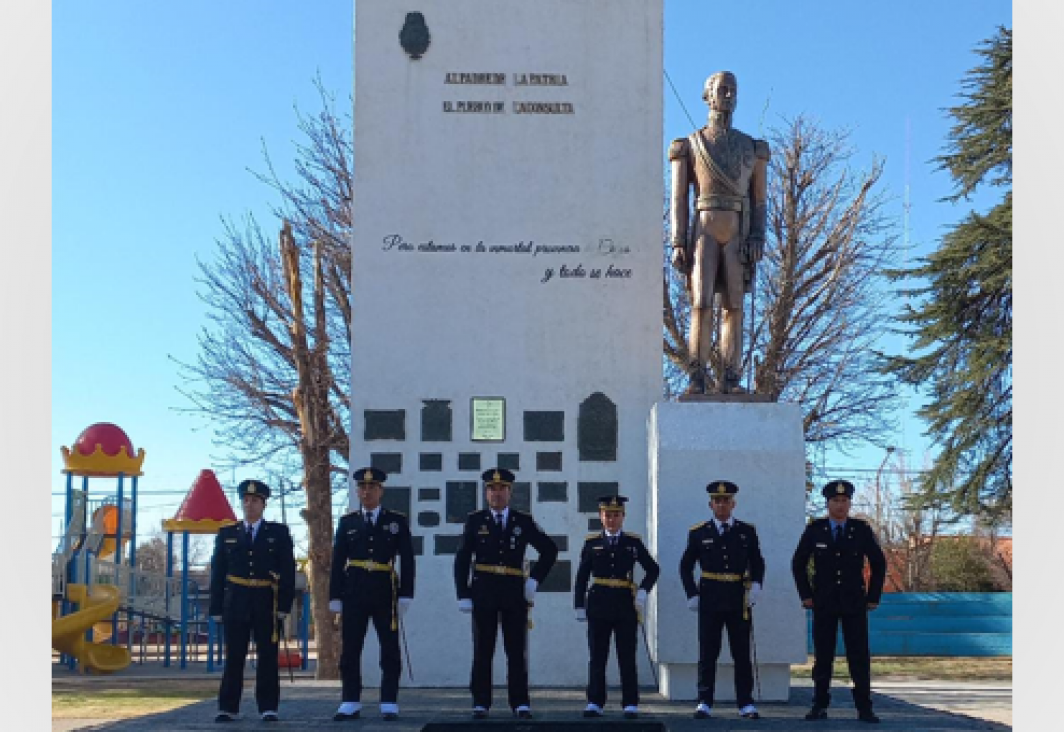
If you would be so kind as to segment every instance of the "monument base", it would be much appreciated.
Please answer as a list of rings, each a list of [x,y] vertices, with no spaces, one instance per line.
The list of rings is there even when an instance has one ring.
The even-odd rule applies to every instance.
[[[691,527],[712,518],[706,486],[716,480],[730,480],[739,487],[733,517],[755,526],[766,567],[762,592],[756,607],[755,639],[762,700],[787,700],[790,687],[789,666],[807,661],[806,620],[791,576],[790,561],[805,524],[805,452],[800,411],[797,404],[756,402],[746,399],[707,399],[682,403],[658,403],[652,410],[648,425],[650,487],[648,498],[648,547],[662,568],[661,576],[648,601],[647,630],[653,656],[661,668],[659,690],[667,699],[693,699],[697,698],[698,616],[687,608],[687,596],[677,570]],[[724,634],[716,679],[716,699],[735,701],[730,649]]]
[[[659,692],[669,701],[697,701],[697,663],[670,663],[660,665]],[[778,701],[785,702],[789,699],[790,689],[790,664],[759,664],[756,671],[754,693],[755,701]],[[717,664],[714,697],[714,706],[719,707],[724,702],[734,702],[736,698],[734,686],[734,667],[730,664]]]

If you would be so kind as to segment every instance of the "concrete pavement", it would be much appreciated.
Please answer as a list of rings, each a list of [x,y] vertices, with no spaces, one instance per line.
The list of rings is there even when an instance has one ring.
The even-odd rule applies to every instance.
[[[848,690],[840,685],[833,686],[833,702],[827,722],[807,723],[803,718],[811,703],[811,682],[796,678],[788,702],[760,704],[761,720],[742,720],[731,703],[719,703],[711,720],[693,720],[694,703],[667,701],[648,689],[642,694],[641,710],[644,721],[662,721],[670,732],[722,730],[772,730],[813,729],[825,732],[879,729],[936,732],[940,730],[1011,730],[1011,685],[936,681],[874,683],[875,710],[883,722],[878,726],[858,722]],[[330,720],[339,702],[339,681],[316,681],[303,675],[294,685],[285,680],[282,686],[281,722],[271,725],[261,722],[255,710],[252,684],[246,687],[241,721],[223,726],[212,721],[216,710],[214,699],[196,703],[177,710],[126,720],[53,720],[52,731],[103,730],[110,732],[155,732],[160,729],[175,730],[286,730],[324,728],[396,732],[418,732],[429,722],[464,722],[470,719],[470,696],[465,689],[401,689],[399,699],[401,715],[397,722],[383,722],[378,714],[376,689],[363,694],[364,718],[356,722],[335,723]],[[578,722],[589,729],[625,728],[617,703],[620,690],[612,689],[603,720],[583,720],[580,715],[585,703],[583,688],[533,688],[531,705],[537,722]],[[505,690],[497,687],[490,719],[477,724],[489,730],[523,728],[505,706]],[[53,675],[53,683],[82,687],[114,684],[109,678],[80,676],[61,671]],[[197,678],[218,682],[217,674]],[[193,680],[187,675],[174,674],[175,679]],[[158,683],[154,673],[145,683]]]

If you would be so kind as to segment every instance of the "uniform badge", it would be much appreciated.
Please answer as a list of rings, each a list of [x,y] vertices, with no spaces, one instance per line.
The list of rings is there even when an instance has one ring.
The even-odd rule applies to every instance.
[[[478,532],[481,535],[487,535],[491,532],[490,531],[486,525],[481,525]]]
[[[515,536],[519,536],[522,532],[521,527],[519,526],[515,526],[512,532]]]
[[[392,522],[389,526],[389,531],[394,535],[398,533],[399,529],[398,525],[396,522]]]

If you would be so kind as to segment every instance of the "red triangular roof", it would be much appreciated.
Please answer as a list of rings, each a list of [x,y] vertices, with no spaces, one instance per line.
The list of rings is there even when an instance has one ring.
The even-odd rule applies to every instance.
[[[236,521],[236,516],[214,472],[209,469],[203,469],[199,474],[191,486],[187,495],[174,516],[173,521],[200,521],[204,520],[221,521]]]

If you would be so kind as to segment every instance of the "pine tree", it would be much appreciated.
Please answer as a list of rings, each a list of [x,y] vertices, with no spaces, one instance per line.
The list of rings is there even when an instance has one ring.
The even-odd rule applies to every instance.
[[[1005,519],[1011,516],[1012,480],[1012,31],[1003,27],[977,50],[983,61],[962,82],[961,104],[948,110],[954,121],[945,153],[935,161],[954,178],[955,191],[946,201],[965,199],[982,185],[1006,188],[1001,202],[984,215],[973,211],[944,236],[938,249],[911,269],[891,271],[891,280],[919,280],[903,292],[920,304],[901,314],[902,332],[914,339],[910,356],[889,356],[884,368],[909,385],[928,388],[929,402],[917,413],[927,424],[927,433],[940,450],[922,483],[921,502],[941,502],[960,514]]]

